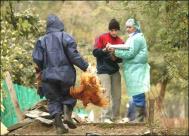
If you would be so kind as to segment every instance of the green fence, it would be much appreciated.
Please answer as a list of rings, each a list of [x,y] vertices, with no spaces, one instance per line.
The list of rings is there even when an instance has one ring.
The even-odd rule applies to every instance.
[[[34,89],[19,85],[15,84],[14,83],[14,88],[16,92],[16,94],[21,111],[24,111],[30,108],[40,101],[42,100],[37,94],[36,90]],[[5,127],[9,127],[17,123],[18,122],[18,118],[17,118],[15,110],[13,105],[12,102],[7,86],[5,81],[2,82],[3,100],[3,105],[5,108],[4,112],[1,111],[1,121],[7,126]]]

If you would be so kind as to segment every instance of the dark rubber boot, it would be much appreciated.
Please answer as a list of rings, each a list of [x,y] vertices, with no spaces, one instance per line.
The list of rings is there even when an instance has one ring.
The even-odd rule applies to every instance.
[[[76,125],[73,121],[71,117],[72,113],[72,111],[73,109],[68,107],[67,105],[64,105],[64,109],[63,107],[64,111],[64,123],[68,125],[69,128],[74,129],[76,128]]]
[[[57,134],[61,134],[68,133],[68,128],[67,130],[63,124],[61,117],[61,115],[59,114],[57,114],[55,115],[54,124],[56,128],[56,132]]]
[[[145,108],[144,107],[140,107],[136,106],[135,108],[136,112],[136,117],[135,121],[138,122],[144,122],[145,118]]]

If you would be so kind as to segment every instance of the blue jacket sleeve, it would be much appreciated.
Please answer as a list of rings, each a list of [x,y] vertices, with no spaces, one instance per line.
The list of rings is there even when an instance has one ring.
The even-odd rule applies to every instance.
[[[43,64],[44,59],[43,55],[44,57],[43,53],[44,53],[43,49],[41,45],[41,41],[39,40],[37,40],[36,44],[33,51],[32,56],[33,60],[37,65],[40,69],[41,71],[43,68]]]
[[[66,43],[67,54],[69,58],[69,59],[71,62],[72,63],[81,69],[81,70],[86,71],[87,68],[89,64],[83,59],[77,49],[77,45],[75,41],[71,36],[67,35],[64,36]]]

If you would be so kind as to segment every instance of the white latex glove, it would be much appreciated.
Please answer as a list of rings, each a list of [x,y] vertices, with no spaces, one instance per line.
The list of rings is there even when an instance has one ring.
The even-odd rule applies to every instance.
[[[94,74],[96,73],[96,68],[94,67],[89,63],[89,65],[86,71],[87,72]]]

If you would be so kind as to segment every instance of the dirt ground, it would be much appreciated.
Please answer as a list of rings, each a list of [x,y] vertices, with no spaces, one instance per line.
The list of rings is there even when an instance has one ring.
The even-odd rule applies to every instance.
[[[148,125],[139,125],[113,124],[78,124],[78,127],[75,129],[69,129],[69,133],[63,135],[69,136],[70,135],[83,135],[87,136],[88,135],[92,136],[92,134],[95,135],[95,134],[99,136],[102,135],[151,135],[148,133],[149,134],[145,134],[145,132],[149,132],[149,127],[146,126]],[[55,129],[52,125],[50,126],[45,125],[40,122],[36,120],[35,121],[23,127],[13,131],[8,134],[9,135],[52,135],[56,135],[56,133]],[[187,130],[174,130],[167,132],[166,130],[158,129],[154,129],[153,134],[154,135],[185,135]]]
[[[79,125],[78,123],[78,127],[75,129],[69,129],[69,133],[65,134],[66,135],[85,135],[89,134],[108,135],[141,135],[149,129],[145,126],[124,126],[123,124],[117,125],[112,125],[106,124],[108,125],[90,124],[85,124]],[[13,131],[8,134],[9,135],[56,135],[56,132],[54,127],[45,125],[38,121],[35,121],[19,129]]]
[[[69,129],[69,133],[63,134],[67,136],[72,135],[78,136],[82,135],[87,136],[91,136],[96,134],[96,136],[105,135],[113,135],[115,136],[120,135],[124,136],[131,135],[150,135],[150,129],[149,125],[148,123],[144,124],[133,124],[129,123],[125,124],[106,124],[98,123],[95,123],[91,124],[77,124],[77,128],[75,129]],[[32,123],[26,125],[21,128],[12,131],[7,134],[10,135],[45,135],[43,136],[52,135],[56,135],[56,131],[53,125],[51,125],[47,126],[46,124],[42,124],[40,121],[32,119]],[[153,133],[151,133],[151,135],[165,135],[188,135],[188,127],[180,128],[175,128],[174,125],[173,121],[169,121],[170,123],[166,125],[174,128],[165,129],[164,121],[160,121],[160,119],[164,120],[164,118],[162,118],[157,120],[154,120],[154,124]],[[98,107],[94,107],[93,105],[89,105],[86,109],[86,110],[90,111],[90,109],[94,109],[95,120],[96,119],[100,116]],[[185,125],[181,124],[178,126],[183,126]],[[157,116],[155,112],[155,116],[157,119]],[[97,120],[94,121],[98,122]]]

